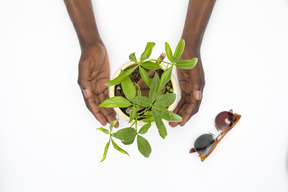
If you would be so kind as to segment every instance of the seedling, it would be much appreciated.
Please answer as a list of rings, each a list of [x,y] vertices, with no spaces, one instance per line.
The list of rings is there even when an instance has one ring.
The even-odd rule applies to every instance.
[[[115,149],[124,154],[129,155],[128,153],[117,145],[113,139],[118,139],[125,145],[129,145],[133,144],[136,138],[139,152],[147,159],[150,155],[152,150],[151,146],[147,140],[143,135],[147,133],[154,121],[160,135],[164,140],[167,135],[167,130],[165,124],[163,123],[163,119],[170,122],[182,122],[182,117],[167,109],[169,106],[174,103],[176,96],[173,92],[173,87],[167,84],[171,79],[172,70],[174,66],[181,69],[191,69],[196,65],[198,60],[196,57],[189,60],[179,60],[184,50],[185,42],[182,38],[178,44],[173,55],[169,44],[165,42],[165,51],[169,61],[163,61],[163,58],[159,57],[158,59],[148,59],[150,56],[155,45],[155,42],[148,42],[144,51],[141,55],[140,60],[137,60],[135,53],[129,54],[129,60],[135,63],[131,67],[126,69],[120,73],[120,75],[106,83],[107,86],[121,85],[121,88],[125,96],[114,96],[103,101],[98,107],[117,108],[128,108],[131,126],[114,131],[113,127],[118,120],[118,118],[110,124],[110,128],[109,130],[102,127],[97,129],[108,135],[109,135],[109,140],[105,147],[103,156],[101,162],[105,160],[110,143],[111,143]],[[149,94],[146,96],[141,94],[141,83],[133,82],[130,77],[131,75],[136,69],[138,70],[142,79],[149,88]],[[138,119],[145,123],[140,129],[137,123]],[[165,69],[161,68],[160,62],[167,64]],[[162,70],[162,75],[159,77],[157,70]]]

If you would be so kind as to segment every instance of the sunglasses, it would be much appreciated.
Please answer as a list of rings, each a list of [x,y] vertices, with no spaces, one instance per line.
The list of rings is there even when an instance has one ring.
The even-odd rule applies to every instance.
[[[232,109],[228,111],[225,111],[221,112],[216,116],[215,121],[215,125],[218,131],[222,131],[221,132],[215,139],[215,137],[212,133],[202,135],[197,138],[194,144],[194,148],[191,149],[190,152],[191,153],[197,152],[202,161],[203,161],[210,155],[217,145],[223,138],[238,122],[241,117],[241,115],[235,113],[234,114]]]

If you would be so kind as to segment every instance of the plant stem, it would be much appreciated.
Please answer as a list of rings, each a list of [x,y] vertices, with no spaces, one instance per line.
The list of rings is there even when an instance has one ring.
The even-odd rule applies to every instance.
[[[160,61],[167,64],[173,65],[173,63],[171,63],[164,61]],[[159,60],[151,59],[151,61],[156,61],[157,62]]]
[[[137,128],[137,116],[135,119],[136,125],[135,123],[136,133],[138,133]]]
[[[130,128],[135,124],[136,120],[132,123],[134,124],[131,124]]]

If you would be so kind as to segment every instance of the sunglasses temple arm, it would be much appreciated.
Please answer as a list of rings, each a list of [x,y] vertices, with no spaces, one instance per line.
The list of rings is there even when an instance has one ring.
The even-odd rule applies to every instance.
[[[191,148],[189,152],[189,153],[193,153],[197,151],[196,150],[195,148]]]
[[[226,133],[222,133],[217,136],[217,143],[219,143],[224,137],[228,132],[224,132]]]

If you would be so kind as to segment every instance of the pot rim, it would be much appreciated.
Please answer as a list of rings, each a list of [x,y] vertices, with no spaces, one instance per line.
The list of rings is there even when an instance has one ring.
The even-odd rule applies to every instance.
[[[173,88],[173,93],[177,94],[176,95],[176,98],[172,105],[171,104],[168,108],[168,110],[172,110],[171,111],[175,109],[177,101],[178,101],[178,85],[175,77],[172,72],[171,79],[171,80]],[[129,61],[125,63],[117,69],[112,78],[113,79],[119,75],[121,71],[121,69],[124,70],[130,66],[131,65],[136,63],[132,61]],[[120,108],[114,108],[114,109],[119,116],[120,117],[124,120],[128,122],[129,122],[130,118],[126,114],[122,112]],[[115,85],[111,86],[109,86],[109,98],[114,97],[115,95]],[[145,122],[137,120],[137,125],[141,125],[140,126],[145,124]],[[165,66],[162,62],[160,65],[161,65],[163,69],[166,69],[166,64]],[[145,61],[150,60],[152,59],[148,59]],[[141,59],[137,59],[138,61]],[[132,123],[134,122],[133,120]]]

